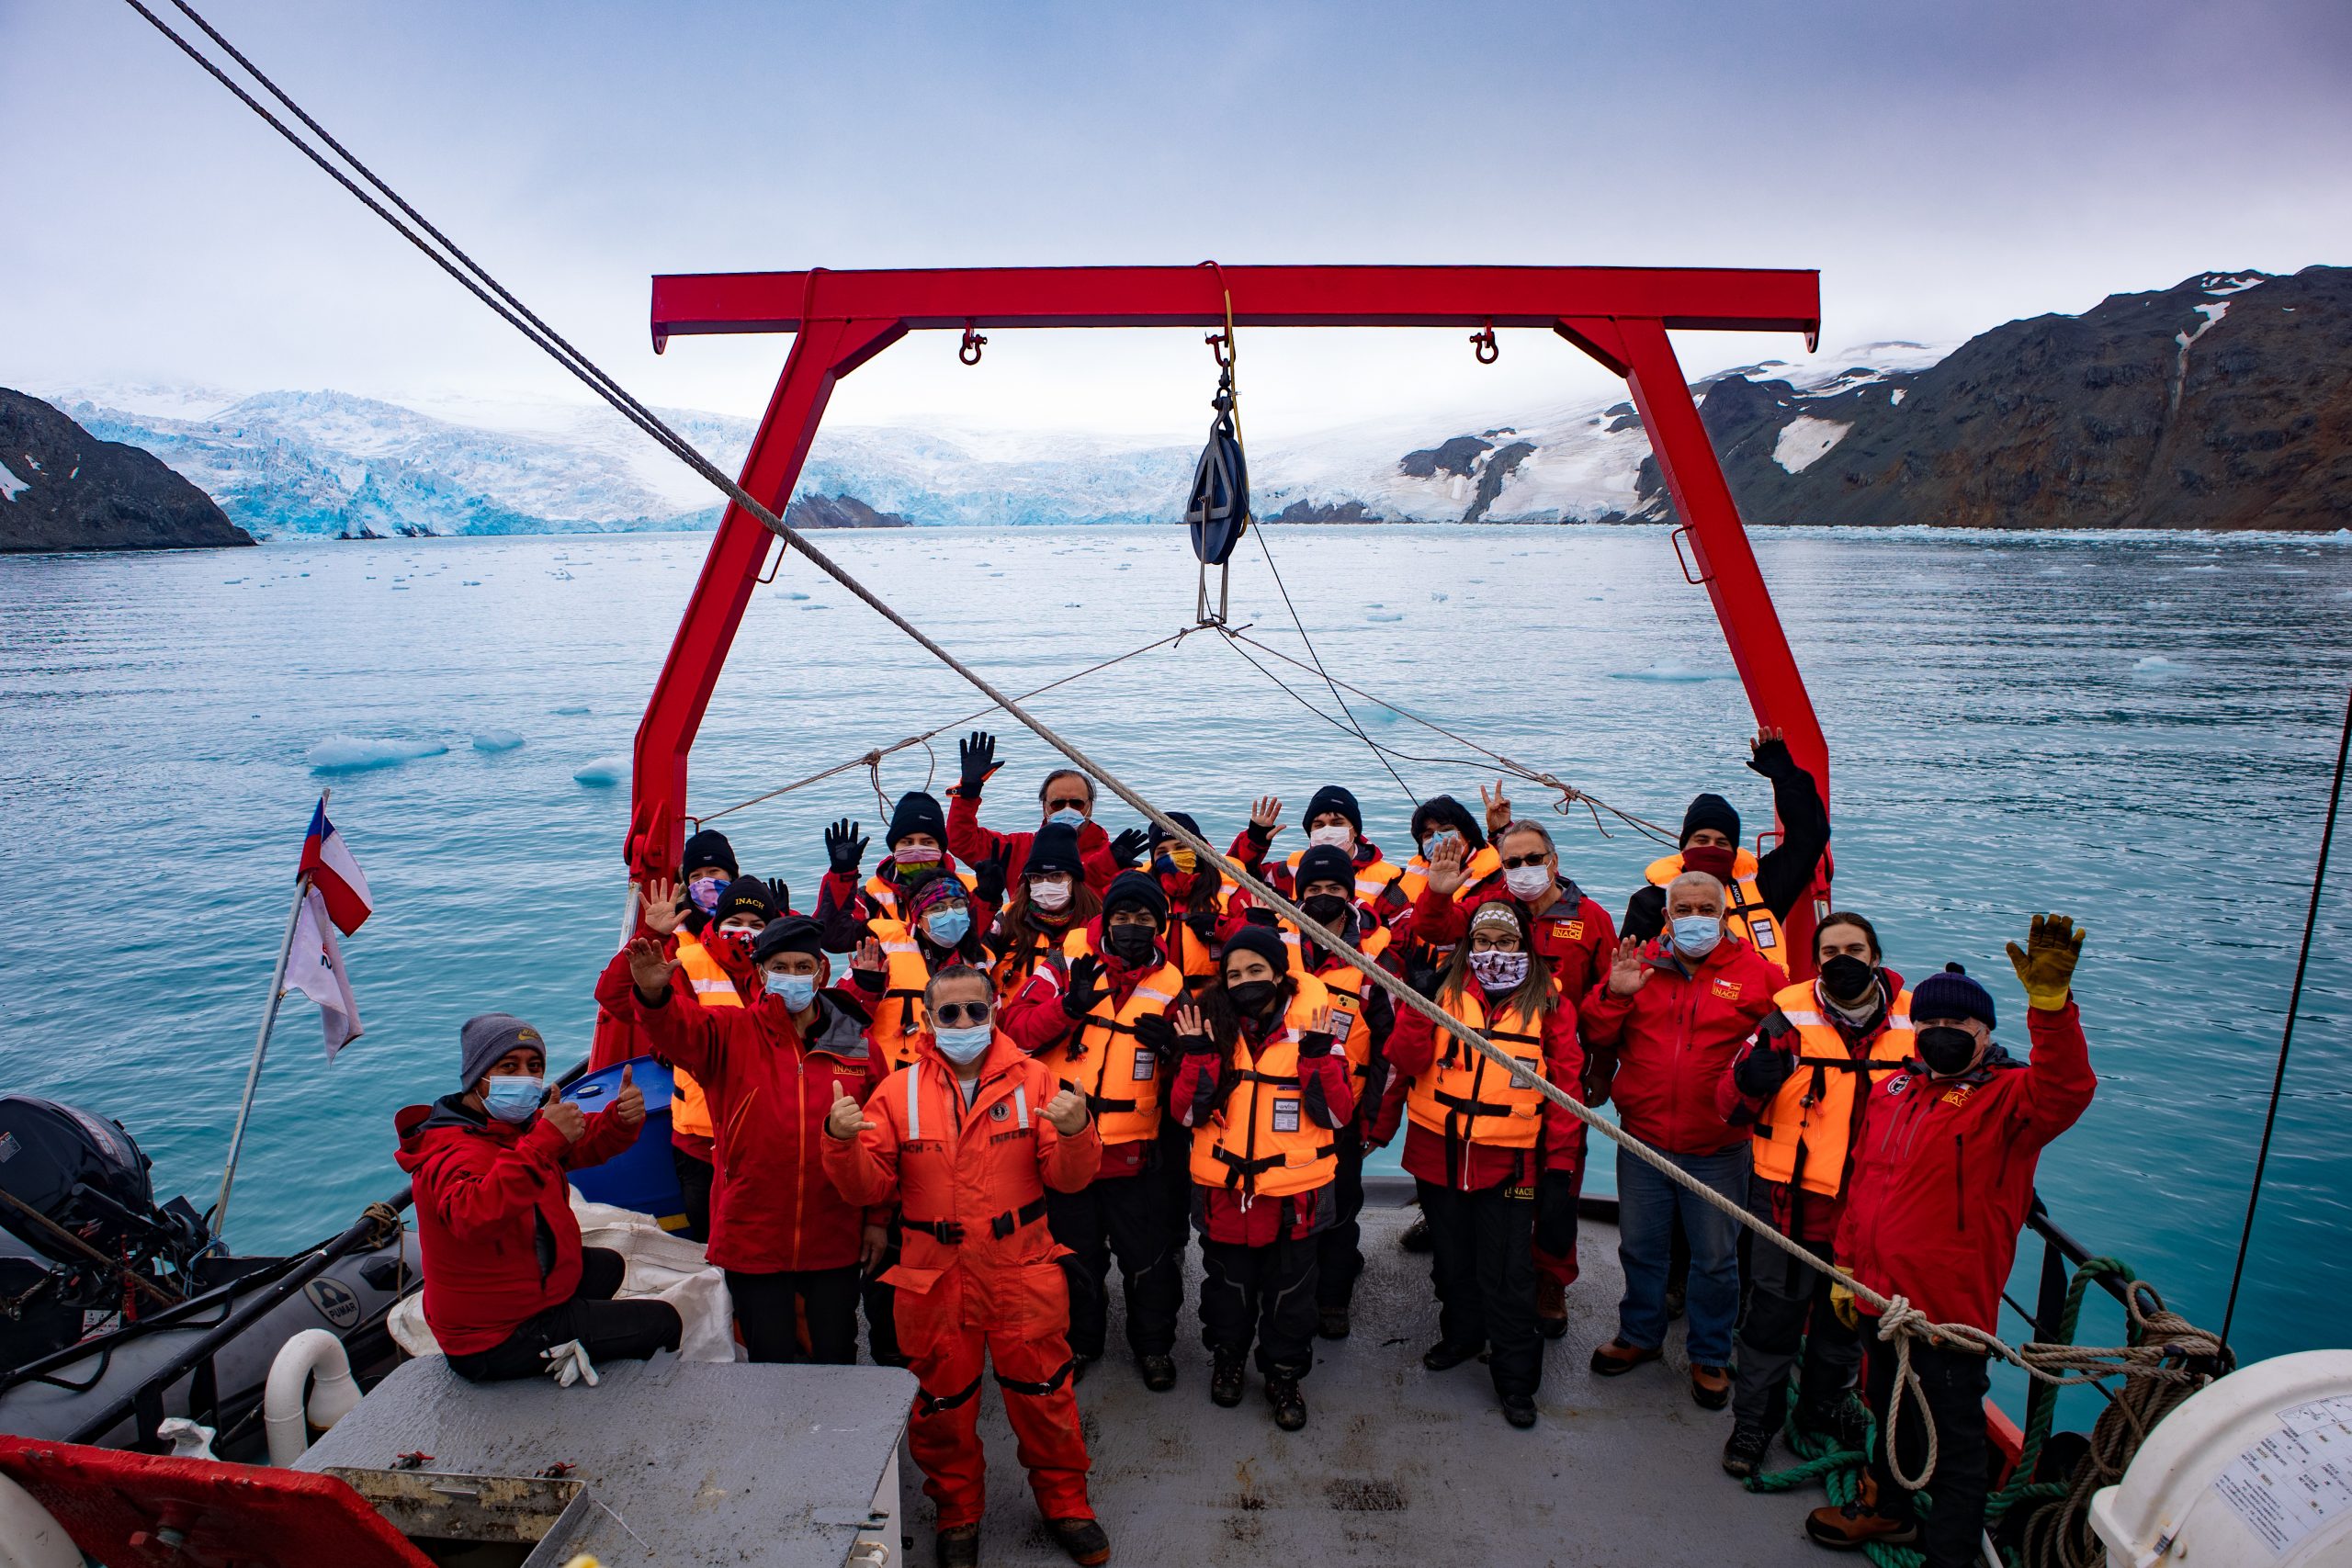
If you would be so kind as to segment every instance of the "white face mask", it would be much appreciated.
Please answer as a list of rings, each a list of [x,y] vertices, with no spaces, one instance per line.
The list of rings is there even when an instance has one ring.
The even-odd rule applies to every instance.
[[[1318,827],[1311,829],[1307,835],[1310,846],[1329,846],[1351,852],[1354,842],[1354,833],[1352,829],[1345,823]]]
[[[1508,868],[1504,873],[1507,889],[1518,898],[1528,899],[1538,897],[1554,884],[1549,867],[1540,864]]]
[[[1036,908],[1051,912],[1057,912],[1068,907],[1072,897],[1072,886],[1068,880],[1038,881],[1030,882],[1028,891],[1030,902]]]

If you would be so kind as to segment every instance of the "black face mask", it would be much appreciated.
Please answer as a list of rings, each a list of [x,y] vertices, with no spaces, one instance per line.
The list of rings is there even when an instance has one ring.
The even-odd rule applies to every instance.
[[[1977,1051],[1977,1038],[1969,1031],[1949,1026],[1930,1026],[1917,1031],[1917,1041],[1922,1059],[1933,1074],[1948,1077],[1960,1073],[1970,1066]]]
[[[1153,953],[1156,936],[1155,928],[1140,925],[1125,924],[1107,928],[1104,940],[1112,955],[1130,965],[1140,964]]]
[[[1838,954],[1824,962],[1820,967],[1820,977],[1828,995],[1843,1002],[1855,1003],[1868,997],[1875,986],[1877,970],[1865,961],[1845,954]]]
[[[1351,902],[1343,897],[1325,894],[1304,899],[1300,904],[1302,910],[1316,922],[1339,934],[1350,934],[1350,925],[1344,919]]]
[[[1276,998],[1280,983],[1269,980],[1251,980],[1227,987],[1227,993],[1236,1006],[1243,1014],[1254,1018],[1265,1013]]]

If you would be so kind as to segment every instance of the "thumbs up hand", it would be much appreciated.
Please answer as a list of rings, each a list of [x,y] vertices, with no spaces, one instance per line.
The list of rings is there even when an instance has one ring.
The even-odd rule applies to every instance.
[[[633,1130],[644,1122],[646,1113],[643,1092],[633,1081],[633,1069],[624,1064],[620,1092],[612,1108],[621,1126]]]
[[[835,1100],[825,1122],[825,1130],[828,1135],[845,1142],[854,1139],[865,1131],[873,1129],[874,1123],[865,1118],[857,1100],[846,1094],[840,1094]]]
[[[1062,1089],[1043,1109],[1042,1117],[1066,1136],[1073,1136],[1084,1130],[1088,1117],[1087,1101],[1083,1096],[1069,1089]]]

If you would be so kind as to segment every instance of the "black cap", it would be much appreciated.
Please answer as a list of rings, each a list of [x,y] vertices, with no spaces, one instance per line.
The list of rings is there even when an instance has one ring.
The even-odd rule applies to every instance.
[[[1740,840],[1740,818],[1736,808],[1722,795],[1706,792],[1696,796],[1686,812],[1678,842],[1686,845],[1696,831],[1705,829],[1721,830],[1736,846]]]
[[[1206,838],[1196,820],[1191,814],[1182,811],[1166,812],[1168,818],[1198,838]],[[1171,841],[1171,836],[1155,821],[1148,825],[1148,845],[1154,849],[1163,843]]]
[[[740,874],[740,866],[730,843],[725,834],[717,830],[705,829],[695,833],[686,840],[681,862],[681,874],[687,875],[700,866],[714,865],[723,868],[730,878]]]
[[[1279,932],[1272,927],[1254,924],[1243,924],[1226,942],[1219,957],[1219,976],[1223,972],[1223,958],[1237,951],[1252,953],[1265,958],[1279,976],[1290,968],[1290,951]]]
[[[944,851],[946,844],[946,829],[944,812],[936,798],[925,792],[914,791],[903,795],[896,805],[885,838],[886,846],[893,848],[909,834],[920,831],[929,833]]]
[[[1023,876],[1046,873],[1062,872],[1081,879],[1084,872],[1080,853],[1077,830],[1066,825],[1049,823],[1039,829],[1035,835],[1023,865]]]
[[[1333,784],[1328,784],[1317,790],[1307,805],[1300,825],[1311,828],[1314,818],[1335,811],[1344,817],[1359,835],[1363,832],[1363,818],[1356,797],[1345,787]]]
[[[822,926],[817,919],[807,916],[788,915],[774,920],[760,932],[752,946],[754,962],[763,963],[780,953],[797,952],[822,956],[824,950]]]
[[[1304,852],[1294,872],[1293,886],[1301,897],[1310,883],[1326,880],[1337,881],[1352,895],[1355,880],[1353,863],[1347,852],[1332,845],[1314,845]]]
[[[721,924],[732,915],[756,913],[763,924],[775,919],[781,911],[767,885],[756,876],[737,876],[729,882],[710,916],[713,925]]]
[[[1449,828],[1462,834],[1471,852],[1486,847],[1487,840],[1480,824],[1460,802],[1449,795],[1441,795],[1423,802],[1414,810],[1410,824],[1411,838],[1418,847],[1436,827]]]
[[[1138,908],[1150,914],[1157,924],[1165,927],[1170,917],[1170,902],[1157,877],[1142,871],[1125,869],[1114,879],[1103,897],[1102,912],[1105,918],[1121,907]]]
[[[1943,971],[1928,976],[1912,989],[1910,1015],[1914,1020],[1960,1018],[1973,1019],[1982,1021],[1988,1029],[1997,1027],[1994,999],[1985,987],[1966,974],[1960,964],[1948,964]]]

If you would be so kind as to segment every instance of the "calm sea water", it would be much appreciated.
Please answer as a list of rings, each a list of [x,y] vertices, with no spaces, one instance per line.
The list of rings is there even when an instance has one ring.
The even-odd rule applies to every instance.
[[[492,1008],[537,1021],[566,1060],[588,1044],[592,983],[618,932],[630,736],[707,541],[699,536],[275,545],[227,553],[0,559],[0,1087],[64,1099],[119,1117],[155,1160],[158,1190],[211,1201],[311,801],[322,785],[378,897],[378,914],[346,947],[368,1032],[328,1069],[308,1005],[288,1005],[266,1071],[230,1234],[245,1249],[300,1244],[395,1190],[390,1113],[454,1086],[458,1023]],[[2090,927],[2079,987],[2103,1088],[2090,1115],[2043,1160],[2041,1187],[2065,1225],[2134,1264],[2195,1318],[2218,1324],[2278,1038],[2352,656],[2352,540],[2002,538],[1925,534],[1768,535],[1758,548],[1832,744],[1838,898],[1877,919],[1895,966],[1916,975],[1956,958],[1990,981],[2020,1049],[2023,1001],[2000,951],[2036,908],[2063,908]],[[1317,647],[1335,672],[1646,817],[1671,822],[1696,790],[1723,789],[1762,828],[1770,795],[1741,765],[1752,721],[1701,591],[1685,585],[1657,529],[1396,528],[1277,530],[1272,544]],[[1176,531],[835,534],[825,544],[922,626],[1013,690],[1037,685],[1191,622],[1195,570]],[[1378,841],[1404,853],[1407,797],[1358,741],[1301,706],[1333,705],[1310,675],[1289,696],[1210,637],[1197,637],[1039,698],[1037,711],[1156,797],[1230,835],[1260,792],[1298,806],[1327,779],[1353,785]],[[791,560],[755,598],[696,750],[691,803],[706,813],[978,707],[960,683],[806,565]],[[2322,927],[2236,1338],[2250,1356],[2337,1341],[2351,1279],[2352,866],[2344,864]],[[822,870],[821,823],[878,813],[863,770],[727,818],[747,870],[785,876],[805,906]],[[1564,819],[1567,868],[1619,909],[1653,847]],[[1359,703],[1373,735],[1432,761],[1397,764],[1413,792],[1475,795],[1481,775],[1446,742]],[[1261,558],[1246,548],[1234,570],[1235,616],[1283,649],[1299,647]],[[1000,720],[1008,763],[987,815],[1021,827],[1046,749]],[[953,735],[885,762],[886,790],[954,781]]]

